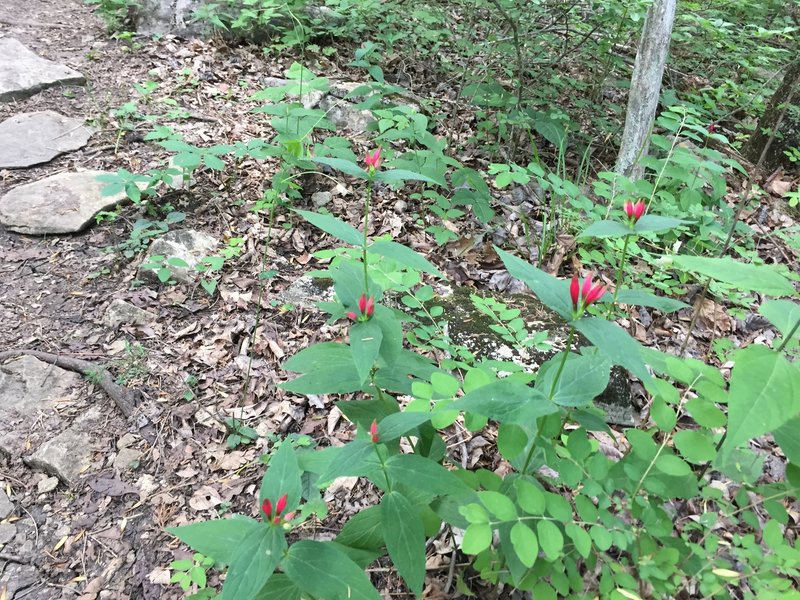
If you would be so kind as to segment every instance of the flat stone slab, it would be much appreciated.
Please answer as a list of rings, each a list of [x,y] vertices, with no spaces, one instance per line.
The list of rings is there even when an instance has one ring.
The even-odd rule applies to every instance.
[[[52,415],[54,403],[60,400],[72,398],[72,391],[84,383],[78,374],[47,363],[31,356],[22,356],[0,365],[0,453],[20,455],[25,451],[29,437],[36,434],[36,421],[40,414]],[[0,510],[3,503],[0,497]]]
[[[10,190],[0,200],[0,223],[10,230],[19,233],[35,235],[73,233],[81,231],[89,225],[97,213],[127,200],[127,195],[123,192],[110,196],[102,196],[101,192],[105,185],[96,178],[104,172],[94,171],[71,173],[60,173],[32,183],[21,185]]]
[[[86,145],[93,132],[91,128],[85,126],[82,120],[70,118],[49,110],[38,112],[18,114],[0,123],[0,168],[23,168],[47,162],[61,154],[79,149]]]
[[[97,406],[92,406],[63,431],[57,435],[45,441],[29,456],[23,459],[28,466],[39,469],[56,477],[68,486],[77,482],[80,476],[92,464],[93,450],[91,443],[98,430],[102,429],[104,418],[102,411]]]
[[[0,102],[6,102],[25,99],[45,89],[59,85],[83,85],[87,79],[80,73],[66,66],[45,59],[37,55],[17,40],[12,38],[0,38]]]

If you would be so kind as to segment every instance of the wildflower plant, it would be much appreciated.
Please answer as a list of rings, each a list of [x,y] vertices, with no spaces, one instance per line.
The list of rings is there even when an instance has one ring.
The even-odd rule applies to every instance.
[[[797,549],[780,535],[790,518],[782,501],[800,489],[799,456],[789,428],[800,416],[800,369],[784,356],[788,341],[774,351],[764,347],[740,350],[747,361],[734,366],[729,386],[716,368],[645,348],[617,324],[598,316],[594,307],[615,300],[676,310],[686,305],[639,290],[621,290],[611,298],[596,274],[562,280],[499,248],[494,248],[510,274],[523,282],[570,327],[564,348],[529,374],[512,363],[479,362],[455,351],[439,362],[405,348],[404,321],[427,318],[422,309],[410,317],[380,302],[385,290],[408,291],[402,275],[444,278],[424,257],[393,241],[368,238],[369,198],[374,180],[436,183],[417,173],[383,168],[380,148],[367,154],[363,165],[325,157],[314,159],[368,182],[363,232],[332,216],[296,210],[303,218],[344,243],[323,275],[333,279],[337,301],[320,305],[335,320],[347,317],[348,341],[320,343],[301,350],[283,366],[298,376],[280,387],[293,393],[339,395],[336,405],[353,424],[351,440],[341,446],[322,448],[295,447],[285,439],[270,455],[258,498],[264,522],[243,515],[180,527],[170,530],[196,551],[228,567],[221,600],[381,598],[364,569],[386,555],[412,594],[421,598],[425,588],[427,540],[441,534],[451,537],[487,586],[510,586],[540,598],[602,598],[725,597],[746,581],[751,597],[778,598],[797,575]],[[626,429],[620,458],[602,452],[594,432],[611,432],[593,402],[608,386],[612,367],[623,368],[640,382],[651,403],[648,427]],[[314,541],[304,524],[327,513],[321,492],[340,476],[368,479],[381,501],[355,514],[331,541]],[[466,467],[447,447],[455,431],[468,436],[491,423],[504,473]],[[594,223],[584,236],[631,236],[654,232],[682,222],[646,214],[644,202],[623,205],[623,219]],[[744,446],[749,438],[772,430],[791,460],[785,482],[759,483],[756,455]],[[695,521],[675,525],[674,505],[699,498],[708,509]],[[769,306],[785,337],[793,339],[791,308],[779,303]],[[709,480],[710,467],[737,482],[741,491],[728,498]],[[724,540],[718,524],[733,521],[758,532]],[[762,528],[756,512],[763,508],[770,515]],[[288,543],[288,530],[301,539]]]

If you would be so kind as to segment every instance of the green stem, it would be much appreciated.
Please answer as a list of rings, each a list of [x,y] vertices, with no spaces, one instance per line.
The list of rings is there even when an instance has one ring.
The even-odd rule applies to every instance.
[[[622,253],[617,274],[613,296],[611,304],[609,308],[609,313],[613,310],[616,303],[618,292],[622,284],[623,276],[623,270],[625,263],[629,241],[632,236],[633,235],[629,234],[625,236],[625,238]]]
[[[784,338],[781,343],[779,347],[777,348],[777,352],[781,352],[787,344],[789,340],[791,340],[800,325],[800,317],[795,323],[792,328]]]
[[[370,176],[367,187],[365,201],[363,233],[363,258],[364,280],[364,292],[365,296],[369,297],[368,270],[368,259],[367,255],[368,239],[368,229],[371,197],[372,193],[372,177]]]
[[[557,372],[552,384],[549,396],[550,400],[552,400],[557,386],[563,372],[568,355],[570,352],[575,330],[572,325],[569,332],[565,350]]]

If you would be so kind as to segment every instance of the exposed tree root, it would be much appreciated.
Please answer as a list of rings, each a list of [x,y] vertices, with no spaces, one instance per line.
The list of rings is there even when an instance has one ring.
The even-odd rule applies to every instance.
[[[115,403],[124,416],[129,419],[134,415],[135,409],[141,399],[141,394],[136,390],[131,390],[116,383],[108,370],[104,367],[85,360],[36,350],[20,349],[0,352],[0,362],[21,356],[28,355],[66,370],[77,372],[85,376],[91,377],[93,382],[100,386]]]

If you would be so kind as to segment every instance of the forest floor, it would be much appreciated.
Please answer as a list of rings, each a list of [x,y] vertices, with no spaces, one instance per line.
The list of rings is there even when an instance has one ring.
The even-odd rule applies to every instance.
[[[313,342],[343,339],[345,327],[326,323],[320,311],[282,303],[279,292],[320,263],[311,255],[331,244],[309,224],[281,213],[267,253],[267,265],[277,272],[261,297],[258,287],[268,223],[250,209],[272,177],[274,162],[249,160],[223,172],[200,170],[191,189],[171,191],[165,199],[186,216],[181,228],[201,231],[225,244],[231,237],[244,238],[244,252],[227,262],[215,296],[207,295],[199,285],[136,284],[143,248],[133,248],[133,259],[121,252],[133,223],[145,215],[143,205],[125,207],[119,216],[74,235],[36,237],[0,230],[0,350],[31,349],[113,365],[128,386],[143,393],[142,410],[156,431],[149,440],[120,414],[102,390],[87,384],[59,410],[65,423],[97,405],[107,418],[90,443],[95,457],[88,475],[103,475],[104,486],[82,480],[42,493],[43,474],[26,465],[22,456],[0,456],[0,489],[16,508],[4,524],[14,524],[16,535],[0,549],[0,578],[12,568],[30,567],[34,576],[15,598],[182,599],[180,587],[169,584],[169,562],[192,556],[164,529],[234,511],[256,516],[258,488],[264,469],[259,460],[272,435],[306,434],[322,445],[339,445],[353,436],[352,428],[333,405],[334,398],[304,398],[275,387],[289,376],[281,367],[285,359]],[[143,141],[144,122],[129,122],[112,112],[134,99],[142,112],[162,110],[159,98],[172,98],[191,115],[170,125],[197,145],[226,144],[270,135],[266,118],[248,111],[255,105],[246,99],[269,77],[282,77],[295,58],[274,58],[251,47],[230,47],[217,40],[137,39],[135,44],[112,40],[91,8],[77,0],[6,0],[0,8],[0,36],[16,38],[39,55],[70,66],[87,76],[88,85],[48,89],[26,100],[0,104],[0,121],[21,112],[51,110],[84,120],[97,130],[86,147],[33,168],[0,171],[0,195],[16,186],[58,173],[86,169],[140,173],[161,165],[158,147]],[[498,230],[459,228],[457,241],[438,249],[411,216],[414,204],[388,188],[377,194],[372,234],[388,234],[432,259],[454,284],[504,291],[510,282],[490,244],[521,236],[521,224],[501,215]],[[696,356],[705,356],[713,339],[725,335],[741,345],[775,336],[769,325],[748,314],[737,320],[712,301],[703,312],[688,348]],[[686,333],[691,310],[668,316],[634,315],[620,323],[643,343],[675,352]],[[331,514],[325,523],[308,523],[299,535],[329,538],[339,520],[374,502],[373,491],[356,481],[341,482],[327,493]],[[312,176],[304,179],[302,193],[309,207],[316,192],[331,192],[330,212],[351,223],[359,222],[361,189]],[[452,547],[431,548],[425,599],[444,598]],[[111,327],[103,321],[107,306],[118,298],[156,315],[149,323]],[[225,420],[238,418],[259,433],[257,441],[229,449]],[[385,564],[372,570],[386,598],[412,597]],[[791,226],[794,217],[767,203],[763,214],[744,215],[757,227]],[[353,81],[364,77],[323,59],[310,68],[330,80]],[[546,268],[556,274],[569,255],[575,240],[565,235]],[[765,254],[798,267],[792,248],[765,246]],[[138,451],[134,469],[114,462],[123,446]],[[473,445],[473,460],[494,469],[497,458]],[[158,90],[146,97],[132,92],[133,83],[158,81]],[[432,85],[424,95],[446,106],[452,94]],[[351,141],[368,150],[369,134],[351,134]],[[427,80],[431,73],[407,73],[407,79]],[[775,457],[771,476],[780,477],[781,459]]]

